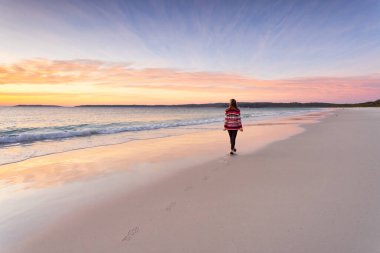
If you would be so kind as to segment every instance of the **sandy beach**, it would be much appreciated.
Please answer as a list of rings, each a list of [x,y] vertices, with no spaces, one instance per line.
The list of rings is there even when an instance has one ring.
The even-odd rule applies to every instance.
[[[327,252],[364,253],[380,252],[380,203],[378,199],[380,192],[380,159],[378,153],[380,149],[380,111],[376,109],[338,109],[325,113],[308,115],[248,126],[238,137],[239,154],[234,156],[222,155],[229,149],[225,132],[217,131],[153,140],[148,147],[142,142],[126,145],[117,145],[74,151],[42,157],[0,167],[1,180],[14,184],[22,182],[25,186],[20,192],[33,188],[37,197],[59,199],[49,206],[43,205],[36,207],[34,211],[45,210],[48,223],[42,215],[32,227],[39,228],[16,238],[7,237],[13,244],[6,252],[186,252],[257,252],[266,253]],[[78,195],[75,200],[68,200],[62,197],[68,194]],[[26,220],[21,220],[19,227],[27,227]]]

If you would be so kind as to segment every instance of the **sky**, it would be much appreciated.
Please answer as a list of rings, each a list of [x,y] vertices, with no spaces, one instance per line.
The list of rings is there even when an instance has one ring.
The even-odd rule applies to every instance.
[[[261,102],[265,101],[282,102],[362,102],[380,99],[380,0],[351,0],[278,0],[243,1],[237,0],[160,1],[98,0],[0,0],[0,105],[31,104],[55,104],[67,106],[85,104],[168,104],[226,102],[232,97],[240,101]]]

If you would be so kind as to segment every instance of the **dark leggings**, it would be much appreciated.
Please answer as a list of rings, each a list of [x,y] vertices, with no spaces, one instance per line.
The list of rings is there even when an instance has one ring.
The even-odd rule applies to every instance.
[[[229,136],[230,137],[231,149],[232,151],[235,147],[235,142],[238,130],[228,130]]]

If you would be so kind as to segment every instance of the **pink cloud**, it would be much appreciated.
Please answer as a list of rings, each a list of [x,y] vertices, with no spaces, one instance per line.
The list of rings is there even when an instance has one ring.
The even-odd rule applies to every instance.
[[[302,101],[351,102],[372,100],[380,98],[380,74],[355,77],[321,77],[299,78],[279,80],[261,80],[248,76],[230,73],[210,72],[192,72],[173,69],[154,68],[140,69],[132,68],[132,64],[124,63],[114,63],[92,60],[62,60],[30,59],[7,65],[0,65],[0,84],[25,84],[36,85],[38,91],[38,84],[71,84],[84,82],[101,87],[107,87],[111,90],[119,88],[128,87],[147,89],[171,90],[185,92],[199,92],[208,93],[214,97],[219,93],[221,98],[228,96],[238,97],[242,100],[251,101]]]

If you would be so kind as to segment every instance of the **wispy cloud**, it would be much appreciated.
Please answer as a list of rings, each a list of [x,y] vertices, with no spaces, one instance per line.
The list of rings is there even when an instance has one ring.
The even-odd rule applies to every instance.
[[[163,68],[147,68],[139,69],[133,68],[129,63],[114,63],[91,60],[72,60],[64,61],[60,60],[34,59],[30,59],[8,65],[0,65],[0,84],[54,84],[82,82],[90,82],[95,85],[104,85],[110,87],[124,86],[143,87],[169,87],[178,88],[189,85],[190,88],[197,87],[211,86],[220,87],[224,85],[234,85],[234,88],[243,88],[254,83],[259,84],[263,82],[249,77],[235,74],[212,72],[188,72],[175,69]]]
[[[30,0],[28,1],[6,1],[8,4],[0,4],[0,61],[9,62],[26,58],[40,57],[54,59],[88,58],[115,61],[133,61],[139,68],[171,68],[198,71],[232,72],[256,77],[273,79],[315,75],[364,75],[379,70],[380,46],[380,2],[368,0],[356,1],[333,0],[329,1],[271,1],[223,0],[197,1],[128,1],[118,0],[108,1],[102,0],[82,1]]]

